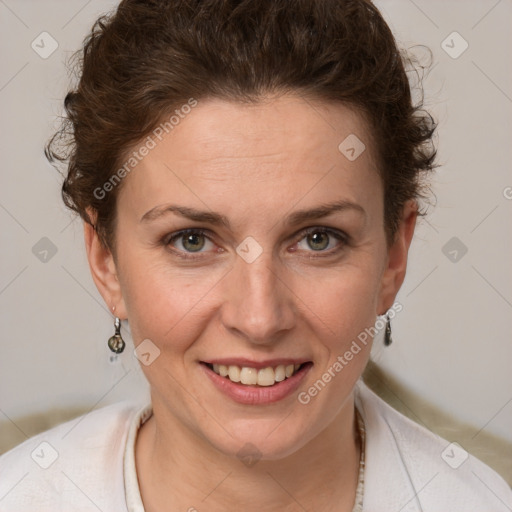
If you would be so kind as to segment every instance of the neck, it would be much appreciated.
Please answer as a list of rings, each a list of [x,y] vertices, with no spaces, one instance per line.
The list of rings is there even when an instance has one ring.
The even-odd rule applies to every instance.
[[[177,421],[169,425],[169,417],[153,402],[154,414],[140,429],[136,444],[135,455],[139,485],[146,512],[168,509],[195,511],[206,509],[213,512],[243,508],[248,512],[265,510],[272,511],[300,511],[304,510],[351,511],[354,503],[359,469],[360,443],[352,398],[346,402],[330,425],[307,444],[288,457],[277,460],[259,460],[254,465],[246,466],[238,458],[225,455],[200,439]]]

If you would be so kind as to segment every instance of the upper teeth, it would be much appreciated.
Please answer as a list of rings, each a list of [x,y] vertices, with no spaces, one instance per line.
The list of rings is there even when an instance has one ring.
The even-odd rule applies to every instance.
[[[301,364],[280,365],[274,368],[270,367],[259,369],[248,367],[241,367],[234,365],[225,365],[213,364],[213,368],[214,372],[224,377],[228,377],[231,381],[248,385],[270,386],[287,378],[292,376],[299,368]]]

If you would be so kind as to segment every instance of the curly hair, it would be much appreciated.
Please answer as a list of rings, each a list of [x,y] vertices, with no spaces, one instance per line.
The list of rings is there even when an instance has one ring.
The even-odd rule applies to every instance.
[[[95,22],[82,47],[75,55],[78,81],[65,98],[66,115],[60,128],[47,144],[45,152],[51,162],[68,162],[61,191],[64,203],[92,225],[88,210],[94,212],[96,229],[102,242],[112,250],[115,246],[116,199],[120,186],[101,197],[93,192],[111,179],[129,149],[145,137],[171,112],[193,98],[197,100],[212,97],[243,102],[256,102],[267,94],[293,92],[326,102],[340,102],[359,109],[369,122],[384,189],[384,220],[388,242],[392,241],[399,225],[402,208],[407,200],[424,197],[424,174],[435,167],[436,151],[432,140],[436,125],[431,115],[423,109],[422,101],[414,106],[406,68],[411,62],[406,53],[399,50],[390,29],[377,9],[369,0],[123,0],[115,12],[101,17]]]

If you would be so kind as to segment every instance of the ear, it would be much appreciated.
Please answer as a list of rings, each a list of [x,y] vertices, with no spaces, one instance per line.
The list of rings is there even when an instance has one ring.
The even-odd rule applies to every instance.
[[[404,280],[406,272],[408,252],[414,232],[418,213],[418,207],[416,201],[410,200],[403,206],[401,221],[394,240],[388,250],[387,262],[381,280],[381,286],[378,304],[377,314],[381,315],[391,308],[398,292]]]
[[[123,299],[115,261],[111,251],[103,245],[94,226],[84,221],[84,237],[87,256],[92,277],[98,290],[102,296],[110,311],[115,307],[115,315],[121,319],[126,319],[127,317],[125,304]],[[88,209],[89,216],[93,224],[95,224],[96,216]]]

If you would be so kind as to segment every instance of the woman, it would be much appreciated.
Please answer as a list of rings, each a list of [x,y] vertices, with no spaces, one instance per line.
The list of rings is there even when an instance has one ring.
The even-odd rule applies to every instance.
[[[374,6],[365,0],[242,1],[214,0],[201,2],[124,0],[112,17],[99,19],[85,43],[79,85],[65,97],[68,121],[47,148],[50,159],[70,160],[62,194],[67,205],[83,217],[87,254],[93,279],[113,315],[115,331],[107,346],[117,354],[125,348],[120,323],[129,322],[139,360],[151,387],[151,403],[141,409],[128,402],[103,408],[33,438],[0,458],[0,503],[5,511],[32,510],[172,511],[269,510],[374,511],[511,510],[512,494],[505,482],[484,464],[409,421],[378,398],[359,380],[369,358],[374,326],[386,327],[386,341],[390,342],[389,318],[402,307],[394,301],[405,275],[408,251],[419,210],[424,175],[434,168],[433,120],[412,103],[404,64],[389,29]]]

